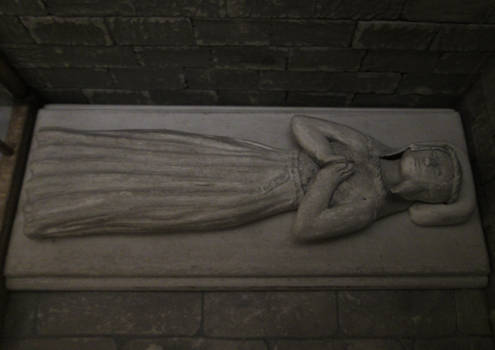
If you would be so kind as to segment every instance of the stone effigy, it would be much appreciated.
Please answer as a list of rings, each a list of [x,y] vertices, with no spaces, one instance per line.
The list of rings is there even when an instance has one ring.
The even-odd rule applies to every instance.
[[[41,128],[36,135],[37,148],[31,157],[31,165],[25,185],[24,233],[32,238],[46,238],[103,234],[141,234],[225,230],[289,211],[297,211],[292,227],[292,233],[298,241],[311,241],[340,236],[361,230],[380,218],[407,210],[413,223],[425,226],[450,225],[465,222],[475,208],[474,193],[463,185],[463,167],[467,167],[468,157],[449,143],[421,142],[398,148],[393,148],[348,126],[326,120],[301,115],[292,117],[291,129],[299,150],[284,150],[248,140],[168,130],[79,130],[60,128]]]

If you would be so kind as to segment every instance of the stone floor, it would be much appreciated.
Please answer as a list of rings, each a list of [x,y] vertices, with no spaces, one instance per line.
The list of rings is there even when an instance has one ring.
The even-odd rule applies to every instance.
[[[331,291],[279,292],[17,292],[10,293],[3,333],[2,349],[51,349],[97,350],[104,349],[148,350],[183,349],[212,350],[291,350],[295,349],[336,350],[411,350],[450,349],[488,350],[493,348],[484,292],[479,290],[433,290],[429,291]]]

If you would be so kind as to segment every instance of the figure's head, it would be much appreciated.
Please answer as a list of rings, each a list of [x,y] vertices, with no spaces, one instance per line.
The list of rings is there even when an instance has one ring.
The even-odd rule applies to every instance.
[[[461,182],[461,168],[453,148],[448,145],[423,145],[410,145],[401,155],[399,160],[400,164],[400,170],[401,182],[392,188],[391,192],[395,193],[408,200],[430,203],[452,203],[457,199]]]

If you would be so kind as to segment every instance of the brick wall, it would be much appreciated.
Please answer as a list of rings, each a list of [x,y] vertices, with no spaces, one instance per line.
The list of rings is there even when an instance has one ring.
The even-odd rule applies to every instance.
[[[453,106],[458,98],[472,84],[480,67],[495,51],[495,2],[491,0],[226,0],[77,0],[1,0],[0,6],[0,50],[18,70],[30,86],[35,88],[50,102],[91,103],[168,104],[299,105],[324,106]]]

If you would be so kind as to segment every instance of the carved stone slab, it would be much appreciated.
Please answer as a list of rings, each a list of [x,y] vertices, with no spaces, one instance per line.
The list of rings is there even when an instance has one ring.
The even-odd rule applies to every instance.
[[[74,290],[200,289],[336,287],[377,288],[427,288],[482,287],[487,283],[488,259],[478,213],[463,225],[428,228],[415,226],[404,213],[380,220],[364,231],[348,236],[311,245],[296,244],[288,233],[294,213],[284,214],[235,229],[217,232],[135,236],[100,236],[46,240],[31,240],[22,233],[22,216],[23,200],[21,196],[6,263],[7,286],[11,289]],[[171,129],[206,134],[243,138],[282,148],[296,148],[290,135],[289,122],[292,115],[303,114],[346,124],[395,147],[418,141],[446,141],[466,150],[460,118],[453,110],[279,108],[189,107],[155,107],[52,105],[40,110],[36,128],[51,126],[91,130],[130,129]]]

